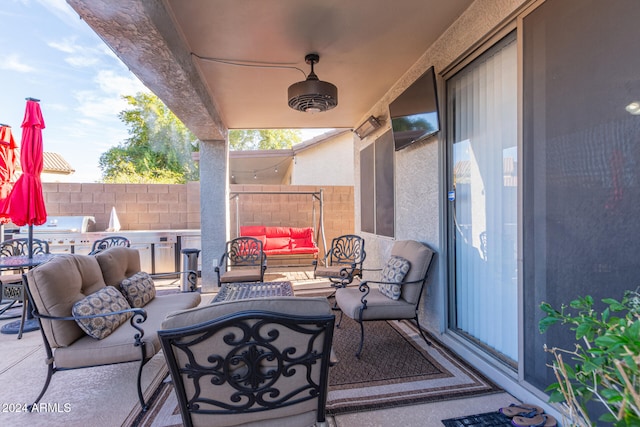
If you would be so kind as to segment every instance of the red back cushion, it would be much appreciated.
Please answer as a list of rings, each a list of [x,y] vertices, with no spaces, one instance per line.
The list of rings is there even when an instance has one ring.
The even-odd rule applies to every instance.
[[[284,249],[290,249],[290,237],[268,237],[266,240],[265,250]]]
[[[241,226],[240,229],[240,236],[251,236],[249,237],[265,236],[266,234],[266,230],[264,226]]]
[[[265,227],[266,229],[266,234],[267,238],[278,237],[290,237],[290,228],[288,227]]]
[[[292,248],[307,247],[314,247],[313,232],[312,228],[295,228],[291,227],[291,236]]]

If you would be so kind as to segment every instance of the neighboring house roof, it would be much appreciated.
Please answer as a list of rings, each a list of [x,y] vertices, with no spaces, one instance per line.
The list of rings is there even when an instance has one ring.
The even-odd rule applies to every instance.
[[[71,166],[60,154],[52,152],[43,152],[43,169],[42,173],[68,175],[72,174],[76,171]],[[18,158],[16,170],[21,171],[20,163]]]

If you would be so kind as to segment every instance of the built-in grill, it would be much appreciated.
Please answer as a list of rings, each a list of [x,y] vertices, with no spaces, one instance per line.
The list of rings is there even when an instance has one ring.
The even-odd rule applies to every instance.
[[[131,230],[122,230],[117,232],[95,231],[95,219],[91,216],[49,216],[45,224],[33,227],[33,237],[49,242],[51,253],[65,253],[88,254],[96,240],[115,235],[126,237],[130,242],[132,247],[139,250],[142,270],[152,273],[163,273],[180,271],[180,262],[181,236],[179,231]],[[28,226],[20,228],[19,233],[13,237],[28,237]]]
[[[34,237],[37,234],[54,234],[59,233],[63,234],[74,233],[85,233],[95,231],[95,218],[92,216],[51,216],[47,218],[46,223],[38,226],[33,226]],[[21,227],[19,232],[22,234],[28,233],[28,226]]]

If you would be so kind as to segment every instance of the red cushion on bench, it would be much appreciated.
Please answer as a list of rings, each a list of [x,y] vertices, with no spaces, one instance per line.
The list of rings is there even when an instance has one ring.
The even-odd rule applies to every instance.
[[[265,249],[266,251],[273,250],[281,250],[285,249],[288,251],[290,248],[290,237],[267,237],[266,242]]]
[[[318,254],[318,249],[314,242],[312,227],[290,227],[268,226],[240,226],[240,236],[248,236],[257,238],[263,241],[263,247],[266,255],[284,255],[307,254]]]
[[[241,226],[240,229],[240,235],[243,236],[248,236],[252,237],[261,236],[266,236],[266,227],[264,226]]]

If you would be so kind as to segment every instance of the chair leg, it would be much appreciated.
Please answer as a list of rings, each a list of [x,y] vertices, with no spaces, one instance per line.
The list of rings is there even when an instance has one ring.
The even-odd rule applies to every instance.
[[[25,299],[22,304],[23,304],[22,315],[20,321],[19,331],[18,334],[17,339],[21,339],[22,337],[24,328],[25,320],[27,316],[27,309],[28,303],[25,297]]]
[[[418,318],[418,316],[417,313],[414,319],[416,322],[416,324],[420,334],[428,346],[432,346],[432,343],[428,340],[421,327]]]
[[[28,406],[28,411],[31,412],[34,406],[36,406],[45,393],[49,386],[53,375],[55,370],[53,365],[53,361],[51,357],[49,357],[48,364],[47,379],[46,377],[45,383],[41,391],[33,403]]]
[[[138,372],[137,383],[137,389],[140,405],[141,403],[142,412],[146,412],[148,410],[149,406],[144,400],[141,383],[142,374],[142,370],[145,363],[145,362],[144,358],[141,362]]]
[[[19,302],[16,300],[11,300],[8,302],[4,303],[0,303],[0,305],[4,304],[5,305],[1,308],[0,309],[0,315],[4,314],[6,311],[14,307],[15,306],[16,308],[20,306],[15,305]],[[6,318],[16,317],[18,316],[10,316],[12,317],[8,317]]]
[[[340,317],[337,324],[336,325],[337,329],[338,328],[340,327],[344,312],[341,311],[340,313]]]

